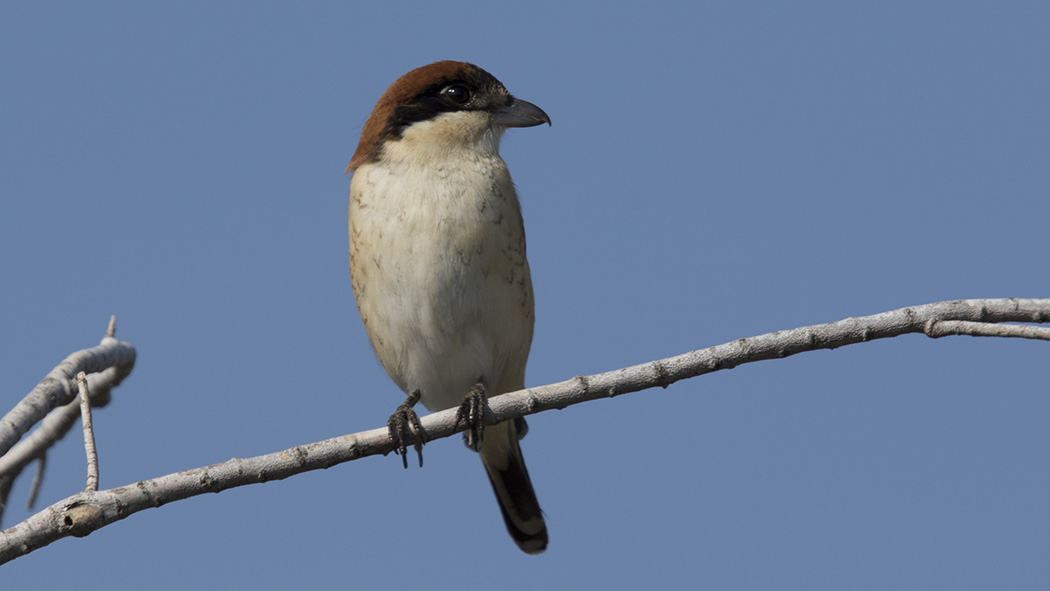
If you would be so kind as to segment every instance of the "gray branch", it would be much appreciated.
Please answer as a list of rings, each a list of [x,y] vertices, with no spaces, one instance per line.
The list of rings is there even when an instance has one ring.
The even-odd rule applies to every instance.
[[[135,350],[130,344],[119,342],[114,338],[116,318],[111,318],[106,334],[99,346],[79,351],[69,356],[45,377],[17,406],[0,421],[0,516],[2,516],[13,481],[32,460],[39,460],[42,468],[38,471],[30,497],[30,504],[39,486],[48,449],[64,436],[81,417],[81,407],[76,376],[82,371],[88,372],[87,383],[91,407],[103,407],[109,402],[111,391],[130,373],[135,361]],[[20,437],[42,418],[42,423],[30,435],[18,442]]]
[[[98,491],[99,476],[97,452],[94,435],[91,411],[90,396],[90,390],[85,372],[81,372],[77,374],[77,383],[80,390],[79,400],[84,438],[84,443],[87,462],[87,477],[85,490],[89,492]]]
[[[69,356],[51,371],[31,392],[0,420],[0,455],[6,454],[33,425],[40,421],[54,408],[68,404],[80,394],[74,378],[81,371],[92,375],[114,366],[119,377],[117,383],[129,374],[135,362],[135,348],[128,343],[122,342],[107,334],[99,346],[79,351]]]
[[[79,396],[65,405],[58,408],[46,416],[39,426],[14,446],[0,458],[0,478],[17,475],[28,464],[45,453],[56,442],[62,438],[81,417],[80,401]],[[110,367],[102,372],[87,375],[91,406],[95,408],[103,407],[109,402],[111,389],[117,386],[123,377],[117,367]]]
[[[920,332],[934,338],[952,334],[1025,338],[1045,338],[1045,334],[1018,325],[999,331],[986,332],[969,329],[953,322],[971,323],[989,328],[1004,322],[1050,323],[1050,299],[985,299],[934,303],[825,324],[769,333],[597,375],[579,376],[567,381],[492,397],[485,419],[489,424],[522,416],[658,386],[664,388],[677,381],[757,361],[788,357],[802,352],[835,348],[856,343]],[[236,458],[214,465],[180,472],[118,488],[94,492],[82,492],[54,504],[0,534],[0,565],[67,536],[83,536],[137,512],[190,497],[245,485],[283,479],[302,472],[324,468],[372,455],[390,453],[394,448],[384,427],[245,459]],[[456,408],[433,413],[422,418],[423,426],[433,440],[455,434]],[[938,327],[943,323],[949,323],[944,331]]]

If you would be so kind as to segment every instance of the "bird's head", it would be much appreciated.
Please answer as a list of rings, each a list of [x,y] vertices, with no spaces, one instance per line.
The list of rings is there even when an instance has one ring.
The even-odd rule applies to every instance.
[[[534,104],[513,97],[499,80],[484,70],[470,63],[451,61],[439,61],[410,71],[396,80],[380,98],[365,125],[356,151],[347,169],[347,173],[364,164],[387,158],[442,158],[462,152],[476,153],[480,151],[494,154],[498,152],[499,140],[504,130],[510,127],[529,127],[551,122],[546,113]]]

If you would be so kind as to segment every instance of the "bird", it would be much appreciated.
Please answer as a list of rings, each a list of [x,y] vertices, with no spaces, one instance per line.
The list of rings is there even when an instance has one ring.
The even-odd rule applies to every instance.
[[[428,438],[413,408],[417,402],[433,412],[458,406],[457,423],[466,422],[465,442],[479,455],[498,502],[505,526],[519,548],[530,555],[544,552],[548,543],[547,527],[518,443],[528,427],[521,418],[485,427],[483,418],[488,397],[523,389],[534,324],[534,300],[520,203],[506,163],[498,153],[504,130],[552,123],[540,107],[512,96],[498,79],[473,63],[441,60],[409,71],[394,81],[379,99],[363,127],[358,145],[346,170],[351,176],[348,216],[351,285],[358,311],[378,360],[407,398],[388,419],[388,432],[407,469],[407,442],[412,438],[422,467],[422,445]]]

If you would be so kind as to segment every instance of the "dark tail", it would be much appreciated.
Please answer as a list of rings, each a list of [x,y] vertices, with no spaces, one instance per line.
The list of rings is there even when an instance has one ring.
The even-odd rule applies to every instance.
[[[517,545],[528,554],[542,553],[546,548],[548,541],[546,525],[518,443],[518,424],[513,420],[494,425],[486,426],[484,439],[479,453],[495,494],[507,529]]]

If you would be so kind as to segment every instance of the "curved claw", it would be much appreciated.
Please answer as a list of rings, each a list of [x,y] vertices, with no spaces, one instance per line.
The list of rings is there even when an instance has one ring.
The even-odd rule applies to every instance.
[[[396,446],[394,452],[402,457],[404,469],[407,469],[407,444],[409,440],[409,428],[416,433],[416,441],[412,444],[419,457],[419,467],[423,466],[422,448],[429,438],[425,430],[422,426],[420,420],[413,407],[419,400],[421,394],[419,390],[412,392],[402,404],[398,406],[387,422],[389,437]]]
[[[479,451],[484,435],[484,415],[487,404],[487,396],[484,384],[479,380],[466,395],[458,410],[454,428],[458,428],[461,423],[466,423],[468,428],[463,435],[466,446],[476,452]]]

